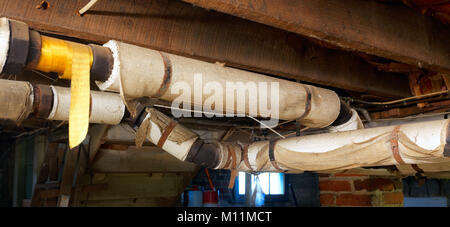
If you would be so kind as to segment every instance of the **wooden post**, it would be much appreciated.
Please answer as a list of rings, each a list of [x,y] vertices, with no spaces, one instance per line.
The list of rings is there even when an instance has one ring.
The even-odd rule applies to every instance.
[[[58,199],[57,206],[60,207],[68,207],[70,202],[71,193],[73,184],[74,177],[80,150],[80,146],[78,146],[72,149],[68,150],[67,149],[65,160],[64,159],[64,164],[61,182]]]

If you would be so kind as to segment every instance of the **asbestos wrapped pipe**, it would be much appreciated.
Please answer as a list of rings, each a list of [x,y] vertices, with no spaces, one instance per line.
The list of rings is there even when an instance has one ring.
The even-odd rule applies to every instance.
[[[360,129],[347,131],[295,137],[273,141],[262,141],[240,146],[241,145],[219,142],[206,144],[192,132],[178,124],[163,114],[154,109],[150,108],[142,115],[145,119],[138,130],[136,138],[140,139],[141,143],[146,138],[161,148],[183,161],[187,161],[217,169],[227,169],[251,172],[285,172],[296,173],[306,171],[334,171],[364,167],[420,164],[426,164],[450,162],[450,149],[449,120],[443,120],[366,129]]]
[[[231,169],[233,166],[236,170],[241,159],[240,154],[240,146],[236,144],[224,143],[206,143],[195,133],[170,118],[164,114],[153,108],[147,108],[139,115],[142,120],[138,120],[132,127],[136,129],[136,145],[141,147],[146,138],[154,144],[172,155],[182,161],[186,161],[211,168]],[[228,161],[232,159],[233,163]]]
[[[38,85],[34,87],[28,82],[17,81],[0,79],[0,113],[0,119],[8,119],[19,123],[31,114],[37,117],[52,120],[68,121],[69,117],[70,95],[70,88],[44,85]],[[90,123],[94,123],[114,125],[119,124],[123,119],[125,115],[125,106],[119,94],[107,92],[91,91]]]
[[[330,90],[279,79],[259,74],[187,58],[111,40],[103,46],[78,44],[74,46],[88,47],[91,58],[90,74],[101,90],[120,92],[125,101],[143,97],[159,98],[166,101],[181,101],[199,107],[204,105],[203,100],[207,100],[211,96],[210,92],[203,92],[204,87],[195,80],[196,75],[201,75],[203,84],[213,83],[225,90],[218,96],[223,105],[214,102],[215,112],[242,116],[247,115],[258,117],[287,120],[298,120],[302,125],[313,128],[321,128],[329,126],[337,119],[341,109],[339,98],[336,93]],[[0,26],[0,60],[1,72],[5,74],[18,74],[26,68],[40,70],[46,72],[56,72],[61,74],[66,72],[66,65],[72,62],[71,50],[72,42],[41,35],[37,32],[29,29],[27,24],[1,17]],[[245,94],[235,93],[235,87],[228,89],[228,83],[240,83],[246,89],[247,85],[256,90],[256,95],[244,89]],[[265,99],[262,93],[264,89],[260,87],[262,82],[267,83],[265,94],[268,102],[274,100],[266,108],[262,108],[255,99]],[[191,95],[180,95],[178,89],[180,84],[187,85],[190,89]],[[278,83],[278,92],[273,95],[272,88],[272,82]],[[135,115],[133,105],[128,105],[130,111]],[[201,91],[201,95],[196,94]]]
[[[0,71],[3,71],[8,55],[9,46],[10,30],[9,25],[9,21],[8,19],[3,17],[4,18],[0,18]]]
[[[413,175],[427,173],[448,172],[450,172],[450,158],[446,160],[443,160],[443,162],[437,163],[426,163],[422,164],[402,165],[397,165],[396,167],[401,174],[409,175]]]
[[[276,171],[280,170],[287,171],[291,170],[300,171],[320,171],[349,169],[361,167],[381,166],[414,164],[441,163],[449,160],[450,150],[447,146],[449,120],[436,121],[366,129],[355,130],[343,132],[319,134],[278,140],[273,145],[273,151],[276,162],[280,169],[275,169],[268,160],[269,146],[269,141],[256,142],[248,146],[248,158],[251,168],[260,171]]]
[[[145,109],[145,117],[136,133],[136,144],[141,147],[146,138],[151,142],[177,158],[180,160],[185,161],[188,153],[194,142],[198,139],[197,135],[181,125],[172,120],[171,118],[152,108]]]
[[[119,95],[115,93],[105,92],[91,91],[91,103],[89,123],[93,123],[115,125],[120,123],[124,115],[125,107]],[[61,121],[69,119],[70,101],[70,88],[63,87],[51,86],[53,94],[53,102],[52,109],[48,117],[49,120],[61,120]]]
[[[351,117],[345,122],[341,124],[339,124],[335,126],[329,126],[329,131],[332,132],[339,132],[348,131],[365,128],[356,110],[352,109],[351,110]]]
[[[0,80],[0,119],[8,119],[19,123],[26,119],[33,110],[33,102],[34,98],[33,93],[33,88],[31,84],[27,82],[16,81],[8,80]]]
[[[228,82],[241,82],[245,85],[248,82],[258,83],[263,82],[269,83],[278,81],[279,87],[279,115],[270,117],[285,120],[295,120],[300,118],[300,123],[308,127],[319,128],[331,125],[336,119],[340,112],[340,101],[336,93],[330,90],[279,79],[259,74],[174,55],[112,40],[103,45],[111,50],[114,60],[113,68],[110,77],[104,82],[96,82],[100,89],[117,92],[121,92],[126,99],[131,99],[143,97],[159,98],[166,101],[174,101],[180,94],[172,94],[171,90],[173,85],[179,83],[188,84],[192,92],[190,97],[184,97],[183,102],[189,103],[195,106],[202,106],[202,100],[206,100],[211,94],[202,93],[202,99],[196,99],[194,93],[204,88],[201,84],[195,84],[195,75],[202,75],[202,83],[212,82],[220,85],[223,89],[223,109],[216,109],[215,112],[226,113],[228,105],[235,114],[234,108],[241,105],[245,107],[245,113],[237,113],[255,116],[267,116],[266,113],[250,111],[257,109],[257,101],[251,104],[247,101],[225,91]],[[272,99],[270,92],[268,92],[268,100]],[[253,95],[250,99],[256,99]]]

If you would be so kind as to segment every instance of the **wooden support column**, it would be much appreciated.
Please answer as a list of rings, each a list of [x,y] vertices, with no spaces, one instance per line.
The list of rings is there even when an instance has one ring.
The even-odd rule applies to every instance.
[[[36,181],[36,185],[35,185],[31,203],[31,206],[35,207],[41,205],[41,191],[46,190],[40,187],[40,186],[45,184],[50,177],[50,172],[54,173],[54,169],[56,162],[56,156],[58,145],[57,143],[48,143],[47,146],[45,153],[44,160],[42,164]]]
[[[78,165],[77,170],[77,177],[75,183],[75,188],[73,189],[73,193],[72,206],[78,207],[82,205],[81,202],[82,200],[86,200],[88,193],[94,191],[102,190],[106,187],[100,186],[100,188],[95,185],[90,184],[85,182],[84,178],[87,177],[89,178],[88,174],[92,164],[97,155],[99,149],[104,140],[105,133],[110,126],[106,125],[92,125],[89,129],[88,135],[89,145],[82,148],[79,157]]]
[[[61,181],[58,198],[57,206],[60,207],[68,207],[69,205],[72,192],[72,190],[74,178],[76,171],[77,163],[80,151],[80,146],[67,150],[66,153],[64,163],[62,176]]]

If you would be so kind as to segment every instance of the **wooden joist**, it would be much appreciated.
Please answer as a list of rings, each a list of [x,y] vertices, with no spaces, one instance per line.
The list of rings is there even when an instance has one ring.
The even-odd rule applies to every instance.
[[[47,9],[37,9],[35,0],[24,0],[18,1],[0,0],[0,15],[27,22],[33,29],[73,37],[101,43],[114,39],[142,46],[211,62],[220,62],[230,66],[344,89],[388,97],[402,97],[410,95],[406,76],[378,71],[365,61],[344,51],[328,49],[290,32],[224,14],[206,10],[180,1],[152,0],[116,0],[100,1],[81,17],[77,14],[77,10],[85,5],[88,1],[76,1],[54,0]]]
[[[450,28],[429,17],[423,16],[418,12],[403,5],[381,3],[376,1],[346,0],[318,0],[308,1],[286,0],[194,0],[182,0],[201,7],[215,10],[268,25],[323,41],[345,49],[360,51],[437,71],[450,72]]]
[[[63,169],[57,204],[58,207],[69,207],[72,192],[74,177],[76,177],[77,164],[80,151],[80,147],[78,146],[74,148],[66,151]]]

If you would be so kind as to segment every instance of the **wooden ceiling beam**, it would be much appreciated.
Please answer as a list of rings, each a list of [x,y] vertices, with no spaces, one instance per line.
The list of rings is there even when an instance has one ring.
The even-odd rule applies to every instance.
[[[37,9],[35,0],[24,0],[18,1],[0,0],[0,15],[28,23],[32,28],[42,31],[100,43],[113,39],[141,46],[207,61],[224,63],[229,66],[343,89],[387,97],[402,97],[410,95],[407,77],[399,74],[380,72],[363,60],[344,51],[330,49],[317,45],[293,33],[232,16],[207,10],[179,1],[155,0],[116,0],[100,1],[81,17],[76,12],[89,1],[52,0],[49,7]]]
[[[414,10],[403,5],[382,3],[377,1],[345,0],[315,0],[311,1],[281,0],[182,0],[201,7],[215,10],[285,30],[323,41],[342,48],[353,51],[359,51],[436,71],[450,73],[450,27],[440,23],[432,18],[424,16]]]

